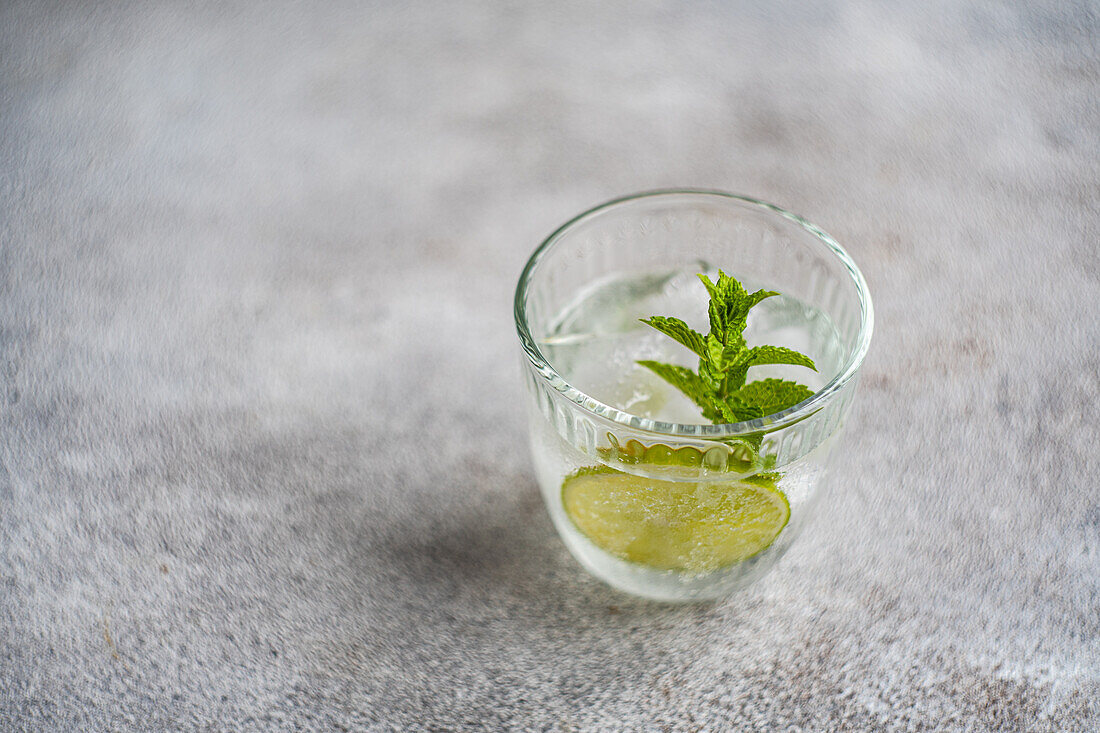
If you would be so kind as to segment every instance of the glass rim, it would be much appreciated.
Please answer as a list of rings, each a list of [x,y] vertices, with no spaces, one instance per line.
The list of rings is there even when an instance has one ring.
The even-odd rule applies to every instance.
[[[554,230],[532,253],[520,275],[514,298],[514,317],[521,344],[529,361],[555,390],[587,412],[627,428],[671,437],[716,439],[741,437],[748,434],[773,431],[800,421],[818,411],[856,375],[868,351],[873,328],[873,307],[865,279],[848,253],[828,234],[802,217],[777,206],[755,198],[713,189],[677,188],[645,191],[608,200],[577,215]],[[677,423],[655,420],[631,414],[599,401],[573,386],[559,374],[539,348],[528,326],[525,307],[530,284],[544,258],[559,240],[576,226],[611,208],[639,200],[679,196],[688,196],[735,201],[779,216],[799,226],[820,242],[844,265],[856,287],[860,305],[860,328],[847,360],[837,374],[823,387],[805,400],[778,413],[735,423]]]

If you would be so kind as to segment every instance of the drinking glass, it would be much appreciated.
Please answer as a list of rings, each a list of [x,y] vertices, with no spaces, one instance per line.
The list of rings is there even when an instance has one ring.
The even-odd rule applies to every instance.
[[[812,516],[826,485],[837,438],[857,387],[859,371],[872,336],[873,308],[864,278],[849,255],[822,229],[776,206],[749,197],[705,190],[665,190],[628,196],[599,205],[562,225],[533,252],[520,277],[514,301],[516,327],[522,345],[530,442],[537,479],[555,528],[574,557],[593,575],[626,592],[661,601],[690,601],[720,598],[760,578],[791,546]],[[706,424],[701,415],[678,422],[612,400],[581,383],[580,375],[612,376],[634,365],[603,347],[650,331],[638,319],[655,315],[680,316],[653,310],[667,291],[681,294],[697,287],[696,319],[706,309],[706,292],[694,275],[719,269],[741,280],[749,290],[759,287],[783,294],[759,331],[770,345],[789,337],[818,364],[814,396],[781,412],[734,424]],[[771,501],[774,537],[759,549],[740,541],[760,527],[710,526],[701,506],[748,501]],[[725,549],[735,545],[750,547],[746,557]],[[753,309],[746,337],[754,330]]]

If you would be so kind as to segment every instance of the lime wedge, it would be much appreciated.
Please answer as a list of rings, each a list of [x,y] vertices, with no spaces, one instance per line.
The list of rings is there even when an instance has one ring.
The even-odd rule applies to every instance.
[[[755,477],[746,481],[710,483],[676,482],[645,478],[601,466],[583,469],[565,479],[562,490],[565,510],[578,530],[597,546],[624,560],[657,569],[686,571],[696,573],[715,570],[752,557],[771,545],[790,519],[789,502],[772,480]]]

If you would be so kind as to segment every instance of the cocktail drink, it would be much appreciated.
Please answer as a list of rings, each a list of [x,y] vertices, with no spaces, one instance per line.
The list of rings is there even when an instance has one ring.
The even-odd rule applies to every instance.
[[[537,478],[553,522],[572,554],[596,576],[623,590],[658,600],[681,601],[718,598],[760,577],[791,545],[811,515],[825,484],[834,444],[852,397],[872,329],[872,307],[863,278],[849,256],[828,235],[798,217],[762,202],[717,192],[665,191],[638,195],[601,205],[562,226],[535,251],[520,279],[515,302],[516,323],[524,350],[531,446]]]

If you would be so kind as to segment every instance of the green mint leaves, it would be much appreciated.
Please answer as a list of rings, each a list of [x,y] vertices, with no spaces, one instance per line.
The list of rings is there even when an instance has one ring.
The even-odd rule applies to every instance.
[[[750,309],[765,299],[779,294],[763,289],[749,294],[738,280],[720,271],[716,283],[703,274],[698,275],[710,294],[709,310],[710,333],[704,337],[678,318],[655,316],[641,321],[687,347],[700,358],[698,372],[685,367],[647,360],[638,362],[684,393],[700,407],[705,418],[717,423],[733,423],[773,414],[799,403],[814,393],[806,386],[788,380],[768,379],[746,383],[748,369],[753,366],[772,364],[800,365],[817,371],[813,360],[797,351],[777,346],[747,346],[743,335]]]

